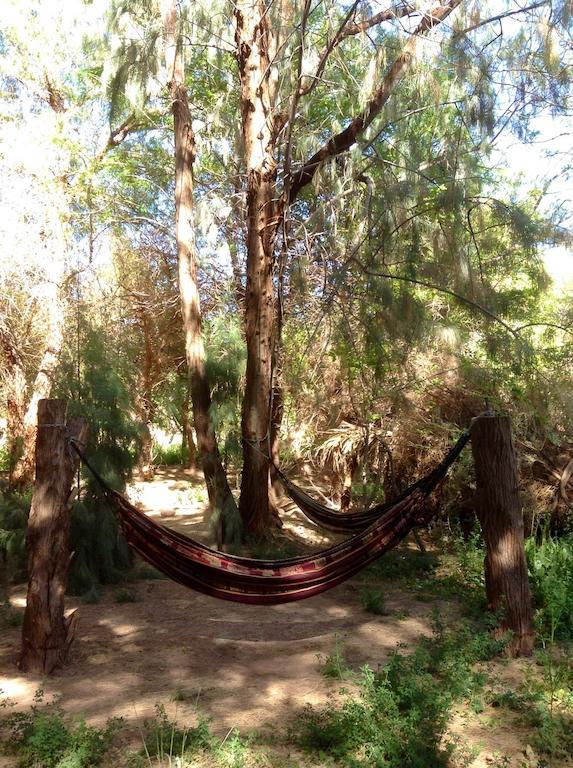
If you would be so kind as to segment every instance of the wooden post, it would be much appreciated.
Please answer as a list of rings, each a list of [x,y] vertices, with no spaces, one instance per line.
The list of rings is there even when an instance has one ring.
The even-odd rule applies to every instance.
[[[44,399],[39,401],[36,441],[36,467],[35,486],[27,528],[28,580],[27,603],[23,622],[20,667],[23,671],[49,674],[65,661],[74,633],[77,615],[64,616],[64,602],[70,557],[69,548],[69,517],[71,488],[77,465],[77,457],[70,450],[66,437],[71,436],[80,441],[86,440],[87,428],[84,420],[74,419],[66,424],[66,401]]]
[[[508,648],[511,655],[531,655],[534,644],[531,599],[524,546],[523,517],[519,497],[517,463],[509,416],[482,416],[474,422],[471,429],[472,451],[475,465],[477,510],[486,546],[485,569],[486,592],[489,608],[494,611],[503,608],[504,614],[501,630],[512,630],[513,636]]]

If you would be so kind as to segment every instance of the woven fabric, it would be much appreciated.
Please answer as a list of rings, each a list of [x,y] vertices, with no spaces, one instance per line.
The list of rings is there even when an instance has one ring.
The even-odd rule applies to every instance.
[[[400,542],[414,526],[421,522],[425,501],[424,495],[419,490],[395,506],[366,530],[337,545],[310,556],[273,561],[258,560],[221,553],[191,540],[154,521],[117,494],[114,506],[118,510],[123,532],[130,546],[148,562],[176,581],[205,594],[232,601],[255,604],[276,604],[303,599],[323,592],[346,580]]]
[[[449,468],[457,459],[470,438],[469,431],[463,433],[438,466],[428,474],[404,490],[401,494],[391,501],[375,505],[364,510],[353,512],[342,512],[322,504],[313,498],[304,490],[290,481],[280,469],[276,468],[282,483],[288,495],[291,499],[312,522],[321,527],[338,533],[349,533],[364,530],[396,504],[409,496],[416,490],[422,491],[427,497],[445,477]]]
[[[73,448],[94,475],[108,501],[118,515],[123,532],[129,545],[149,563],[177,582],[211,596],[237,602],[265,605],[301,600],[328,590],[346,580],[403,540],[412,528],[424,522],[426,494],[419,488],[393,505],[367,528],[342,542],[312,555],[278,560],[260,560],[218,552],[158,523],[139,510],[122,495],[112,490],[95,470],[76,443],[72,443]]]

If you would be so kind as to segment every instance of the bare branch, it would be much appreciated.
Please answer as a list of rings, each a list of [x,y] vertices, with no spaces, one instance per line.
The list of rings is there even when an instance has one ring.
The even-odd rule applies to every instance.
[[[414,5],[404,2],[401,6],[389,8],[360,22],[349,24],[345,27],[340,35],[338,42],[350,36],[358,34],[386,21],[399,18],[416,13],[419,10]]]
[[[403,47],[402,51],[387,72],[382,82],[361,114],[354,118],[344,130],[330,138],[289,180],[287,204],[293,203],[301,190],[312,181],[318,169],[323,162],[348,150],[355,142],[357,138],[373,121],[380,112],[411,62],[417,45],[417,38],[426,34],[441,22],[460,4],[461,0],[449,0],[443,5],[439,5],[425,15]]]
[[[513,10],[507,11],[473,24],[458,32],[457,31],[455,36],[458,37],[468,33],[484,26],[504,19],[510,17],[536,9],[545,5],[549,5],[551,0],[539,0],[539,1],[531,4],[525,7],[520,7]]]
[[[336,34],[328,44],[321,57],[312,81],[305,89],[300,84],[297,94],[298,97],[306,95],[312,92],[320,80],[325,68],[326,64],[331,53],[341,40],[347,23],[356,11],[360,0],[355,0],[345,16]]]

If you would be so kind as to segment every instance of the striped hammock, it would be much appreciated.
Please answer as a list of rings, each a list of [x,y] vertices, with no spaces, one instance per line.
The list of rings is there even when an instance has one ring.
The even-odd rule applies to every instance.
[[[321,527],[339,533],[350,533],[363,530],[374,523],[379,517],[418,489],[428,496],[445,477],[449,468],[457,459],[470,438],[470,431],[465,431],[456,442],[441,462],[429,473],[408,487],[399,495],[390,501],[374,505],[366,509],[354,512],[344,512],[322,504],[313,498],[304,490],[289,480],[283,472],[275,465],[275,469],[289,497],[313,523]]]
[[[417,486],[407,495],[393,503],[366,528],[344,541],[312,555],[279,560],[261,560],[221,553],[186,537],[156,522],[139,510],[123,496],[112,489],[94,469],[77,442],[70,440],[72,447],[94,476],[109,503],[118,515],[123,533],[128,543],[140,556],[167,576],[189,588],[214,597],[237,602],[261,605],[279,604],[311,597],[334,587],[352,576],[402,541],[413,528],[427,522],[428,514],[426,504],[428,493],[423,486]]]

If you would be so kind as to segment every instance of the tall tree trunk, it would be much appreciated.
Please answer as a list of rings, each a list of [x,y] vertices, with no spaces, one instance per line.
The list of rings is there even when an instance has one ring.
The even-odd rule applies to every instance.
[[[155,408],[152,397],[153,391],[153,370],[158,367],[156,364],[152,341],[152,331],[150,317],[146,308],[141,305],[139,315],[144,341],[144,355],[140,389],[137,399],[139,414],[142,423],[141,446],[138,467],[144,479],[152,479],[154,472],[153,462],[151,426],[153,419]]]
[[[185,342],[186,358],[189,374],[193,416],[198,448],[213,514],[218,516],[233,515],[236,511],[236,505],[230,490],[220,456],[210,416],[211,396],[205,373],[205,355],[202,334],[202,317],[197,282],[197,268],[195,248],[193,186],[193,167],[195,156],[194,136],[185,83],[183,63],[177,39],[177,10],[174,0],[166,0],[163,4],[163,18],[168,85],[174,119],[176,234],[178,265],[178,274]]]
[[[64,274],[59,274],[54,280],[46,285],[47,296],[45,305],[48,312],[48,329],[44,350],[37,374],[31,389],[31,393],[24,416],[22,442],[22,453],[12,473],[12,482],[17,485],[30,485],[34,479],[34,460],[36,429],[36,421],[39,401],[50,396],[57,366],[63,342],[63,336],[65,313],[62,283]],[[62,240],[60,247],[66,248]]]
[[[5,364],[4,384],[6,392],[7,445],[9,460],[9,482],[12,486],[14,482],[14,470],[21,455],[24,431],[24,421],[26,409],[27,384],[24,366],[14,337],[4,318],[0,318],[0,347]]]
[[[489,608],[494,611],[503,608],[504,614],[502,629],[510,629],[513,634],[509,648],[514,655],[531,655],[534,642],[531,600],[524,546],[523,517],[519,498],[517,464],[509,417],[490,416],[481,418],[474,422],[471,432],[472,451],[475,465],[478,515],[486,544],[485,573],[487,599]]]
[[[269,50],[271,46],[268,9],[263,0],[238,0],[235,8],[236,30],[235,38],[240,82],[240,100],[247,183],[247,277],[245,297],[245,327],[247,351],[246,380],[242,417],[243,457],[240,510],[245,530],[256,536],[263,536],[278,523],[278,518],[269,504],[269,466],[268,455],[271,425],[270,413],[274,300],[273,293],[273,255],[277,225],[276,178],[276,165],[274,157],[273,93]]]
[[[191,467],[195,465],[196,461],[196,448],[193,433],[189,419],[189,397],[187,393],[182,405],[182,454],[184,454],[187,449],[188,455],[188,465]]]
[[[284,487],[274,467],[280,466],[280,432],[284,410],[284,399],[282,383],[277,380],[278,372],[275,368],[273,391],[271,414],[271,449],[270,453],[273,463],[270,469],[270,478],[271,502],[276,504],[284,495]]]
[[[66,402],[57,400],[41,400],[38,404],[37,420],[38,424],[36,443],[36,481],[29,518],[27,536],[28,560],[28,583],[27,602],[22,629],[21,670],[49,674],[64,662],[73,636],[74,620],[64,614],[64,602],[70,557],[69,546],[69,495],[78,460],[70,454],[65,432],[83,442],[88,430],[82,420],[76,419],[66,425]]]

